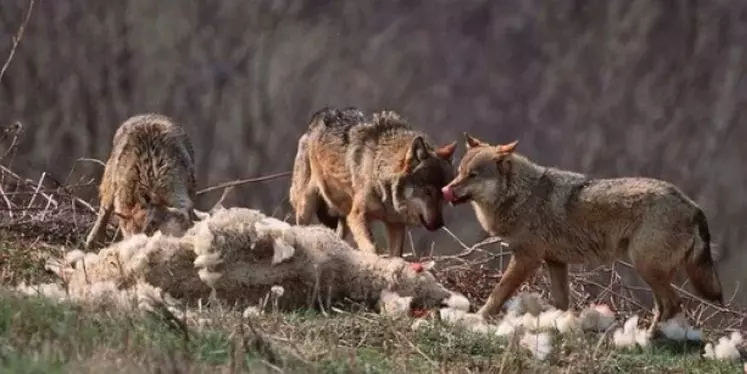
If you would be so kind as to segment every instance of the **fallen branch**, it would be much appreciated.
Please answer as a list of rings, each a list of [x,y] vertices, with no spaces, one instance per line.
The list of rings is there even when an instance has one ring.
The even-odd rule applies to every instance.
[[[260,182],[272,180],[287,176],[291,176],[292,172],[283,172],[279,173],[258,177],[247,179],[237,180],[229,182],[222,183],[214,186],[208,187],[197,192],[197,195],[201,195],[209,192],[230,187],[234,187],[250,183]]]

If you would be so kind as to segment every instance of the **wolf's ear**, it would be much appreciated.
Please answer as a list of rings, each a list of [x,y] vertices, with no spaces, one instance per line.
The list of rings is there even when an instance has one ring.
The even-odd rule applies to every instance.
[[[429,157],[429,153],[426,145],[424,140],[422,136],[418,136],[413,139],[409,150],[405,160],[404,170],[407,172],[411,171],[412,169],[425,160]]]
[[[448,161],[451,161],[457,146],[457,142],[455,141],[453,142],[445,145],[435,150],[435,154],[436,154],[438,158]]]
[[[512,142],[504,145],[500,145],[496,146],[496,149],[499,154],[509,154],[514,152],[518,144],[518,140],[516,140]]]
[[[463,133],[463,134],[465,138],[465,142],[467,149],[472,148],[480,146],[484,146],[488,144],[486,143],[485,143],[478,139],[472,136],[466,132]]]

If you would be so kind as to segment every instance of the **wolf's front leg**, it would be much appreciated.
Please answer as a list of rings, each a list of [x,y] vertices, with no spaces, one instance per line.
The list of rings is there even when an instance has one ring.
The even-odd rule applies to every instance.
[[[565,263],[547,260],[545,260],[550,278],[551,292],[555,308],[562,310],[567,310],[569,306],[569,294],[570,292],[568,278],[568,265]]]
[[[402,257],[403,252],[404,240],[406,229],[406,225],[399,223],[386,223],[386,226],[388,238],[389,253],[391,257]]]
[[[541,265],[541,261],[534,258],[521,255],[518,257],[515,251],[511,258],[509,264],[501,279],[492,292],[485,304],[476,313],[485,318],[498,312],[508,298],[513,295],[525,280],[534,274]]]
[[[376,253],[376,249],[372,239],[372,236],[366,214],[366,201],[364,196],[357,195],[353,200],[350,212],[346,218],[348,228],[351,233],[358,248],[371,253]]]
[[[84,246],[85,249],[88,250],[94,249],[99,243],[105,235],[106,227],[109,221],[113,211],[113,205],[109,204],[111,205],[106,206],[102,205],[99,209],[98,215],[96,220],[89,234],[86,239]]]

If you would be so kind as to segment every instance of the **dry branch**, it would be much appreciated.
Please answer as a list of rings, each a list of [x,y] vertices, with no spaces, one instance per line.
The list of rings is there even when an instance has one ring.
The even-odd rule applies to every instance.
[[[272,180],[287,176],[291,176],[292,172],[281,172],[274,174],[258,177],[247,179],[238,180],[222,183],[214,186],[208,187],[197,192],[197,195],[201,195],[209,192],[230,187],[234,187],[250,183],[260,182]]]
[[[33,10],[35,0],[30,0],[28,9],[25,18],[23,22],[20,26],[16,34],[13,38],[12,46],[9,55],[0,71],[0,81],[1,81],[13,58],[16,52],[16,50],[22,39],[27,25]]]

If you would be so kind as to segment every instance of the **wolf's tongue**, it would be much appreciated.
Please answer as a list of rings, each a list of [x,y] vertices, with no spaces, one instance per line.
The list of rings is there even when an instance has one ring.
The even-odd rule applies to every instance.
[[[441,191],[444,199],[445,200],[449,202],[453,202],[455,198],[453,191],[453,189],[449,186],[444,186]]]

